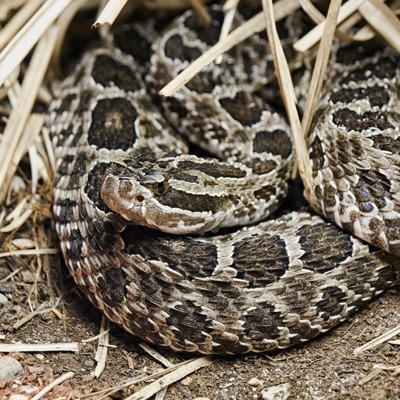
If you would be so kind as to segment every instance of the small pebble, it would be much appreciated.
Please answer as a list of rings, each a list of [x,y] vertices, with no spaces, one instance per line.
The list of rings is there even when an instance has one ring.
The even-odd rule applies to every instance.
[[[263,400],[287,400],[290,394],[290,384],[286,383],[287,384],[283,384],[275,386],[270,387],[261,391],[261,395]]]
[[[27,270],[25,270],[21,272],[21,274],[22,278],[25,283],[34,283],[36,280],[36,275],[33,273]]]
[[[89,368],[93,368],[95,364],[94,360],[90,359],[87,359],[86,361],[85,359],[84,366]]]
[[[191,383],[193,379],[191,377],[187,377],[185,378],[181,381],[181,385],[182,384],[186,386],[187,386]]]
[[[17,377],[23,374],[23,368],[21,364],[14,358],[9,356],[5,356],[5,357],[0,358],[0,382],[8,381],[12,381],[13,380]]]
[[[248,382],[249,385],[253,386],[257,386],[259,383],[259,379],[254,377],[255,378],[251,378]]]
[[[9,400],[28,400],[30,399],[26,396],[21,394],[14,394],[9,397]]]
[[[8,303],[8,298],[4,295],[0,293],[0,305],[4,305]]]

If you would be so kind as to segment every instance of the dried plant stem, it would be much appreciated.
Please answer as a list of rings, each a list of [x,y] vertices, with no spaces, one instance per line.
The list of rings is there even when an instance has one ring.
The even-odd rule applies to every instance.
[[[346,24],[340,24],[335,31],[336,36],[342,40],[365,40],[374,35],[373,31],[370,29],[367,33],[352,35],[346,33],[344,29],[348,29],[353,26],[362,19],[361,15],[359,13],[355,13],[346,20]],[[325,17],[314,5],[310,0],[298,0],[304,10],[311,18],[317,25],[323,21],[324,21]]]
[[[95,359],[97,361],[97,365],[93,374],[94,378],[99,378],[103,372],[105,367],[108,353],[109,337],[110,323],[107,318],[103,316],[101,322],[98,344],[96,352]]]
[[[10,164],[10,168],[8,169],[5,181],[10,181],[15,173],[20,162],[23,157],[28,151],[30,147],[35,141],[39,137],[44,121],[44,114],[33,113],[29,115],[28,120],[22,133],[20,141],[20,145],[16,148],[14,155]],[[32,190],[33,194],[36,191]]]
[[[107,4],[93,25],[93,27],[97,28],[106,24],[111,25],[112,25],[115,20],[123,8],[126,4],[128,0],[109,0]]]
[[[234,1],[229,0],[229,5],[228,2],[224,4],[224,9],[225,15],[221,29],[220,35],[219,38],[219,42],[221,41],[227,37],[231,29],[235,14],[236,14],[236,10],[239,0],[232,0]],[[223,61],[223,56],[219,55],[215,60],[215,64],[219,64]]]
[[[74,372],[69,372],[62,375],[62,376],[58,378],[48,385],[33,397],[32,398],[31,400],[39,400],[45,395],[51,391],[54,387],[69,379],[70,379],[74,376]]]
[[[44,0],[28,0],[25,4],[14,16],[0,31],[0,49],[9,43],[19,30],[42,4]]]
[[[392,10],[380,0],[368,0],[359,7],[359,11],[369,24],[395,49],[400,52],[400,21]]]
[[[175,365],[159,353],[154,349],[147,344],[143,342],[138,345],[152,357],[163,365],[168,368],[170,368],[174,366]]]
[[[144,400],[148,399],[161,390],[178,381],[182,379],[186,376],[201,368],[211,365],[213,361],[212,358],[206,357],[203,357],[196,359],[187,364],[182,366],[171,372],[140,390],[131,396],[130,396],[125,400]]]
[[[325,27],[326,20],[324,20],[313,29],[294,44],[294,48],[298,51],[303,52],[308,50],[316,44],[321,38],[323,34]],[[356,12],[359,7],[365,0],[350,0],[342,6],[339,13],[338,18],[338,23],[342,22],[355,12]]]
[[[373,38],[377,33],[368,25],[366,25],[353,35],[346,35],[349,37],[345,39],[351,40],[365,41]],[[357,12],[352,15],[340,24],[339,27],[342,32],[348,30],[362,20],[361,14]]]
[[[4,49],[0,54],[0,86],[2,86],[11,73],[18,67],[21,62],[55,20],[73,0],[48,0],[43,5],[25,25],[20,30]]]
[[[39,87],[43,79],[58,33],[58,29],[52,26],[41,39],[34,53],[26,73],[19,95],[18,104],[13,109],[10,115],[8,123],[4,131],[2,140],[0,144],[0,158],[3,162],[0,166],[0,201],[6,197],[10,181],[6,181],[8,171],[15,152],[38,92]]]
[[[331,1],[327,16],[323,34],[316,59],[311,80],[302,120],[302,125],[303,135],[306,137],[311,124],[320,95],[325,74],[328,65],[330,53],[337,23],[338,16],[342,1],[340,0]]]
[[[393,337],[399,334],[400,334],[400,325],[399,325],[381,335],[377,338],[374,339],[367,343],[362,346],[359,347],[354,350],[354,354],[357,355],[367,350],[370,350],[387,341]]]
[[[223,10],[226,12],[233,9],[236,9],[238,4],[240,0],[226,0],[226,1],[223,6]]]
[[[233,31],[224,39],[216,44],[196,60],[163,88],[162,88],[159,95],[167,96],[171,96],[185,85],[203,68],[215,60],[218,56],[231,49],[232,47],[248,38],[254,33],[262,31],[265,27],[265,21],[262,11]],[[275,19],[279,20],[283,18],[298,9],[299,5],[296,0],[279,0],[274,6]]]
[[[0,352],[10,353],[11,352],[79,352],[79,343],[75,342],[70,343],[55,343],[33,344],[20,343],[12,344],[0,344]]]
[[[292,131],[296,152],[298,168],[303,181],[306,193],[311,191],[312,176],[311,171],[306,144],[296,106],[296,100],[293,83],[291,77],[290,72],[276,28],[276,24],[274,17],[272,0],[262,0],[263,7],[267,32],[278,80],[281,90],[287,113]]]
[[[208,25],[210,24],[212,19],[209,13],[203,3],[199,0],[189,0],[190,3],[193,8],[200,17],[202,20],[204,24]]]

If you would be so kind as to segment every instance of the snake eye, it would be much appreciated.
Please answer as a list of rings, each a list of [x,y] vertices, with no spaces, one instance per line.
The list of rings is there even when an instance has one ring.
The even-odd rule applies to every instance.
[[[162,182],[160,182],[155,185],[155,194],[158,195],[163,195],[168,189],[168,183],[164,181]]]

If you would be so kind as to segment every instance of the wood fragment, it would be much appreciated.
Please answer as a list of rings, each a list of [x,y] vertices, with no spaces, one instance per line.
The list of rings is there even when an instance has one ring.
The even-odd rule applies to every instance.
[[[42,249],[29,249],[17,250],[5,252],[0,253],[0,258],[8,257],[13,256],[34,256],[58,254],[61,253],[59,249],[48,248],[44,248]]]
[[[156,360],[163,365],[168,368],[170,368],[174,366],[174,364],[167,359],[154,349],[145,343],[140,343],[140,345],[138,345],[152,357]]]
[[[51,391],[54,387],[73,377],[75,373],[71,372],[69,372],[64,374],[52,382],[43,389],[41,391],[31,398],[31,400],[40,400],[45,395]]]
[[[384,371],[383,370],[379,368],[374,368],[371,372],[361,379],[358,383],[359,385],[363,385],[367,383],[375,378],[380,374]]]
[[[380,336],[355,349],[353,353],[357,355],[367,350],[370,350],[374,348],[387,341],[393,337],[399,334],[400,334],[400,325],[397,326],[384,333]]]
[[[359,11],[365,19],[394,49],[400,52],[400,21],[394,12],[384,3],[380,0],[369,0],[360,5]]]
[[[141,343],[139,346],[145,351],[152,357],[163,365],[168,368],[171,368],[175,365],[159,353],[154,349],[145,343]],[[167,390],[167,388],[165,388],[160,390],[160,391],[156,393],[155,400],[163,400],[166,394]]]
[[[101,13],[94,23],[92,27],[94,28],[98,28],[101,26],[107,25],[111,26],[114,22],[126,4],[128,0],[109,0]]]
[[[180,367],[173,371],[165,375],[161,378],[150,384],[127,398],[126,400],[144,400],[148,399],[154,395],[161,390],[176,382],[180,380],[199,369],[210,365],[213,363],[213,359],[209,357],[202,357],[197,359],[196,359],[185,365]]]
[[[95,378],[99,378],[103,372],[106,365],[107,358],[108,352],[109,342],[110,334],[109,336],[110,327],[110,323],[108,319],[104,316],[102,316],[98,344],[96,352],[95,359],[97,363],[95,370],[92,374]]]
[[[22,318],[15,323],[14,322],[13,329],[17,329],[23,325],[28,322],[36,316],[47,311],[51,311],[51,308],[48,308],[48,304],[47,303],[43,303],[34,311],[27,315]]]
[[[0,352],[8,353],[19,352],[25,353],[46,352],[79,352],[79,343],[75,342],[71,343],[56,343],[34,344],[21,343],[11,344],[0,344]]]
[[[106,398],[106,397],[123,389],[140,383],[150,381],[158,378],[185,365],[189,364],[194,360],[187,360],[177,364],[172,367],[162,371],[156,373],[151,375],[139,375],[134,378],[123,384],[114,386],[114,387],[102,390],[86,395],[81,396],[80,399],[91,398],[96,394],[96,400],[101,400]]]

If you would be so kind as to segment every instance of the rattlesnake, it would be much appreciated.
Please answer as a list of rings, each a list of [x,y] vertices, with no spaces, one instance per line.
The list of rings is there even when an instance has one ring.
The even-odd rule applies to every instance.
[[[109,43],[89,51],[70,76],[60,85],[49,111],[46,126],[53,138],[57,167],[54,197],[54,212],[63,255],[72,276],[91,302],[111,320],[145,340],[177,351],[228,354],[265,351],[285,347],[308,340],[336,325],[374,296],[397,282],[399,270],[398,258],[367,244],[307,211],[292,212],[259,224],[253,224],[277,209],[285,197],[294,156],[286,121],[265,104],[268,61],[264,37],[258,35],[230,52],[220,66],[212,65],[173,98],[164,103],[165,113],[192,140],[224,161],[217,161],[186,154],[187,146],[168,125],[146,91],[142,76],[143,69],[128,52],[143,58],[148,50],[139,28],[122,28]],[[309,143],[315,184],[313,207],[336,223],[377,245],[398,255],[398,200],[396,179],[399,162],[398,54],[369,43],[340,49],[332,62],[331,70],[339,71],[318,110]],[[184,13],[158,40],[152,60],[151,80],[156,89],[188,64],[185,58],[194,59],[217,39],[221,10],[212,8],[212,28],[204,29],[193,12]],[[215,234],[199,232],[217,229],[221,223],[229,232]],[[238,223],[252,225],[233,232],[231,226]],[[202,30],[202,42],[198,37],[195,28]],[[368,53],[359,61],[360,50]],[[150,229],[157,226],[165,232]],[[198,234],[186,236],[191,230]]]

